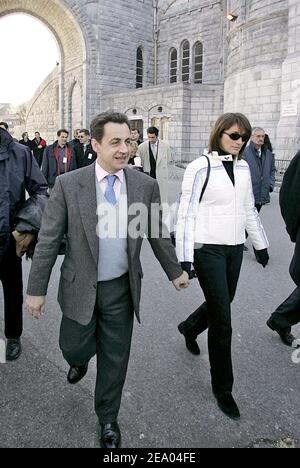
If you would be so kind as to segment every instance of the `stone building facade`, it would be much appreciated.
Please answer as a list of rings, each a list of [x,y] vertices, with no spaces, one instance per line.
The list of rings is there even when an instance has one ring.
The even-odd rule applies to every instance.
[[[88,126],[93,116],[110,107],[127,113],[133,125],[145,131],[148,125],[155,124],[160,128],[162,137],[169,141],[176,154],[186,159],[196,156],[206,145],[211,126],[219,114],[225,111],[240,111],[246,114],[253,125],[263,126],[269,134],[278,158],[289,159],[300,146],[300,69],[300,0],[127,0],[4,0],[0,4],[0,16],[15,12],[25,12],[41,20],[52,31],[61,53],[60,63],[39,88],[28,107],[27,130],[31,132],[38,128],[48,141],[53,141],[57,127],[75,128]],[[235,16],[234,21],[229,21],[225,16],[230,12]]]

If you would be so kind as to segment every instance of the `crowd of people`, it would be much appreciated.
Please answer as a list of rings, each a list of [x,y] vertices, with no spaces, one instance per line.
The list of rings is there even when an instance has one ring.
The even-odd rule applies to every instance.
[[[85,377],[91,357],[97,355],[97,375],[95,393],[95,409],[101,429],[100,444],[102,448],[116,448],[122,444],[118,416],[130,351],[134,315],[140,322],[140,304],[142,273],[140,254],[143,238],[147,237],[154,253],[176,290],[186,289],[196,273],[205,300],[189,317],[177,326],[184,339],[188,351],[195,355],[201,354],[196,337],[207,328],[212,391],[222,412],[232,419],[240,418],[240,410],[232,394],[234,380],[231,353],[231,306],[237,287],[247,235],[252,242],[257,262],[265,269],[269,260],[267,237],[259,217],[262,206],[269,202],[275,183],[274,155],[265,142],[265,131],[259,127],[252,128],[248,118],[238,112],[221,115],[213,126],[207,148],[185,169],[176,224],[175,249],[160,210],[161,203],[168,203],[168,164],[170,160],[170,145],[159,138],[159,130],[153,126],[147,129],[147,139],[143,142],[138,129],[132,129],[126,115],[111,111],[99,115],[91,122],[91,129],[76,129],[70,142],[67,129],[58,129],[56,141],[49,146],[37,131],[33,140],[24,132],[19,143],[15,142],[5,126],[0,124],[0,195],[1,199],[0,250],[0,276],[4,291],[6,354],[7,360],[16,360],[21,354],[22,314],[22,280],[21,257],[24,253],[33,259],[27,287],[26,309],[37,319],[44,311],[49,278],[62,244],[66,243],[59,286],[58,299],[63,315],[60,330],[59,344],[63,355],[70,367],[66,380],[73,385]],[[290,327],[299,322],[300,282],[299,252],[300,246],[298,187],[300,153],[297,153],[286,173],[280,195],[280,206],[291,240],[297,245],[291,267],[291,275],[297,286],[292,295],[281,304],[266,324],[277,333],[286,345],[291,346],[296,342]],[[140,207],[137,229],[132,231],[133,216],[129,208],[134,205]],[[118,224],[113,235],[102,235],[102,224]],[[25,201],[25,189],[30,196]]]

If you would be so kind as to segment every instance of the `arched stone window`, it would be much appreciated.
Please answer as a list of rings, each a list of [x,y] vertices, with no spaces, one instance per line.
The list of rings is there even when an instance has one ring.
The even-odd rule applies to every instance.
[[[138,47],[136,55],[136,88],[142,88],[143,86],[143,54],[142,47]]]
[[[169,75],[169,79],[170,83],[176,83],[177,81],[177,50],[174,48],[173,47],[170,51],[169,58],[170,56]]]
[[[189,82],[190,78],[190,46],[189,41],[185,40],[182,45],[181,52],[182,52],[181,59],[181,76],[182,82]]]
[[[203,77],[203,45],[201,42],[197,42],[194,46],[194,58],[193,63],[194,61],[194,83],[202,83]]]

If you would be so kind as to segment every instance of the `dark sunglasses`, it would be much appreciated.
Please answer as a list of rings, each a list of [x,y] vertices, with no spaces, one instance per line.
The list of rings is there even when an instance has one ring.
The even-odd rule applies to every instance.
[[[245,142],[249,140],[249,137],[246,135],[241,135],[238,133],[232,133],[230,134],[224,131],[223,133],[224,133],[230,137],[233,141],[236,141],[240,139],[241,138],[243,142]]]

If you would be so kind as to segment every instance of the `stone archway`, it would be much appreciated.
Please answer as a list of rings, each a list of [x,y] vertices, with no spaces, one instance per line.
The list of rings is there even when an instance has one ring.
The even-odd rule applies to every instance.
[[[82,88],[78,82],[74,81],[71,86],[69,94],[69,123],[68,127],[70,130],[70,135],[73,135],[75,128],[83,128],[84,124],[83,122],[82,101]]]
[[[84,2],[88,4],[88,0],[83,2],[78,0],[2,0],[0,4],[0,17],[6,15],[14,13],[26,13],[42,21],[54,36],[59,48],[61,57],[60,64],[38,89],[30,104],[31,119],[33,124],[37,119],[41,119],[46,126],[46,119],[42,117],[44,113],[38,108],[48,100],[51,101],[52,91],[54,100],[59,99],[58,105],[49,106],[51,110],[55,108],[57,113],[53,118],[56,128],[69,126],[70,121],[68,113],[71,83],[78,82],[81,88],[82,102],[80,108],[82,124],[86,125],[95,113],[96,99],[93,90],[93,76],[89,69],[89,63],[97,64],[97,53],[96,42],[91,23],[86,15]],[[57,86],[59,91],[57,94]]]

